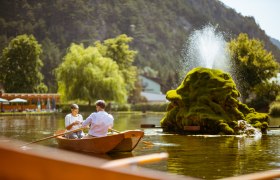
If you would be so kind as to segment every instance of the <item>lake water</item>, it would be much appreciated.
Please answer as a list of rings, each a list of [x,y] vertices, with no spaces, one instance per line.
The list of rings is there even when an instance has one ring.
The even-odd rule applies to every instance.
[[[234,176],[273,169],[280,168],[280,128],[273,128],[269,129],[268,134],[258,138],[235,136],[193,136],[166,134],[158,127],[153,129],[144,129],[145,135],[143,139],[132,153],[120,153],[110,154],[98,157],[109,159],[118,159],[127,157],[136,156],[162,152],[166,152],[170,155],[168,159],[157,163],[144,165],[144,167],[177,174],[206,179],[215,179]],[[0,136],[3,136],[24,141],[29,142],[53,135],[54,132],[59,129],[64,129],[64,118],[65,114],[58,114],[47,116],[0,116]],[[114,113],[115,122],[114,129],[121,131],[131,129],[140,129],[140,124],[151,124],[160,125],[160,119],[164,116],[161,114],[122,114]],[[52,147],[57,149],[57,145],[54,139],[51,139],[37,143],[39,144]],[[276,126],[280,126],[280,119],[272,119],[269,125]],[[86,118],[90,113],[81,114]],[[92,154],[88,155],[97,156]]]

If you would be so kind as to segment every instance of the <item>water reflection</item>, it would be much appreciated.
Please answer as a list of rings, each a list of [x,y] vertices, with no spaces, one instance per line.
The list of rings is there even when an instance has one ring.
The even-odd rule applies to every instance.
[[[151,129],[143,129],[146,135],[133,152],[129,153],[116,153],[103,155],[99,155],[88,153],[85,154],[110,160],[162,152],[170,153],[168,160],[153,164],[143,165],[145,167],[178,174],[207,179],[214,179],[233,176],[266,170],[274,169],[280,167],[280,140],[280,128],[269,129],[268,135],[263,135],[258,139],[252,137],[236,136],[190,136],[167,134],[163,133],[161,129],[157,128]],[[58,129],[64,129],[64,114],[59,115],[45,116],[18,116],[0,117],[0,136],[4,136],[29,142],[50,136]],[[154,124],[158,127],[162,115],[122,114],[113,114],[115,118],[115,122],[114,129],[121,131],[129,129],[140,129],[140,124]],[[57,145],[54,139],[51,139],[37,143],[42,145],[51,146],[55,150]],[[280,124],[280,119],[273,121],[274,125]],[[89,114],[86,113],[82,115],[86,118]]]
[[[254,172],[264,170],[279,168],[276,164],[270,162],[279,162],[280,158],[279,157],[280,152],[279,147],[279,136],[280,132],[278,130],[278,138],[274,139],[267,135],[260,139],[250,138],[252,137],[218,136],[210,136],[206,137],[200,136],[181,136],[183,135],[167,136],[163,135],[153,141],[155,145],[154,148],[160,151],[164,151],[169,153],[168,163],[166,168],[169,172],[208,179],[214,179]],[[161,167],[154,167],[147,165],[146,167],[156,168],[160,171]],[[164,146],[169,143],[172,146]],[[160,145],[160,148],[155,146]],[[157,142],[161,142],[158,145]]]
[[[55,116],[8,116],[6,117],[1,117],[0,122],[1,135],[15,139],[26,141],[31,141],[52,135],[55,130],[60,127],[62,128],[63,127],[59,126],[59,121],[56,121],[56,120]]]

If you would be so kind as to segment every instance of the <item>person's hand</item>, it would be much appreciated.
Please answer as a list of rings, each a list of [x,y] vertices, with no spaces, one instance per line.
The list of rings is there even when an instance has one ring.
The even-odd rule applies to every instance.
[[[76,125],[78,125],[82,122],[78,121],[75,121],[74,124]]]

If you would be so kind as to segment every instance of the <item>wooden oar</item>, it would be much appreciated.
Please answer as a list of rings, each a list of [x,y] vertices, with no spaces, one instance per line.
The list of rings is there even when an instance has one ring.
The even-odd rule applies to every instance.
[[[76,129],[74,130],[61,133],[51,136],[37,140],[27,143],[21,146],[22,147],[26,146],[30,144],[36,143],[42,141],[53,138],[63,135],[79,131],[84,129],[86,128],[78,128],[80,129]]]
[[[110,131],[118,133],[122,133],[120,131],[110,128],[109,129]]]
[[[168,153],[154,153],[156,154],[145,155],[136,157],[120,159],[121,160],[114,160],[109,162],[102,165],[103,168],[109,168],[122,167],[132,165],[144,164],[157,162],[168,158]]]

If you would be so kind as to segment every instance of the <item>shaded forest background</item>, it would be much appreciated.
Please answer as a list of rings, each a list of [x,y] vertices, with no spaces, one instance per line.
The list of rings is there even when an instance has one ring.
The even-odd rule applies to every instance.
[[[82,43],[88,46],[98,40],[103,41],[109,38],[113,38],[121,34],[126,34],[133,38],[131,49],[139,51],[133,64],[138,67],[141,73],[156,79],[162,84],[162,90],[164,93],[168,90],[174,88],[178,82],[178,72],[184,68],[179,66],[181,59],[181,52],[189,34],[193,31],[209,24],[216,26],[218,31],[225,32],[226,42],[235,37],[240,33],[247,33],[250,38],[256,38],[260,40],[264,43],[267,50],[272,52],[278,62],[280,61],[280,51],[271,41],[271,40],[259,26],[253,17],[245,17],[231,9],[226,7],[220,2],[216,0],[123,0],[50,0],[46,1],[40,0],[10,0],[8,1],[1,1],[0,10],[0,51],[7,45],[10,40],[20,34],[33,34],[42,46],[43,52],[42,60],[44,64],[42,71],[44,78],[44,82],[49,88],[49,92],[57,92],[57,87],[53,70],[61,63],[67,49],[71,43]],[[152,70],[153,74],[148,72],[147,69]]]

